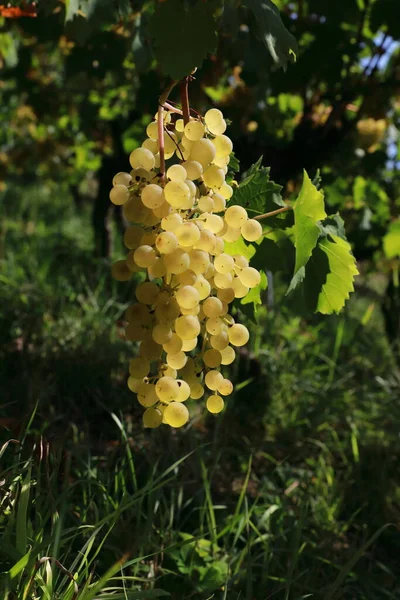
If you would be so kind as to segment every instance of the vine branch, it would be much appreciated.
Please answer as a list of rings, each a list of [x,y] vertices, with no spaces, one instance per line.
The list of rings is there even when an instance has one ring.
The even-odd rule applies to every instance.
[[[177,80],[173,80],[167,87],[164,91],[159,98],[158,115],[158,144],[160,159],[160,173],[162,181],[165,179],[165,160],[164,137],[164,118],[163,120],[164,107],[169,95],[178,82]]]
[[[266,218],[274,216],[281,213],[287,212],[288,210],[292,210],[292,206],[286,206],[276,210],[260,215],[253,217],[254,220],[262,220]]]
[[[180,90],[181,104],[183,113],[183,117],[185,125],[190,121],[190,113],[188,93],[188,89],[189,77],[185,77],[180,84]]]

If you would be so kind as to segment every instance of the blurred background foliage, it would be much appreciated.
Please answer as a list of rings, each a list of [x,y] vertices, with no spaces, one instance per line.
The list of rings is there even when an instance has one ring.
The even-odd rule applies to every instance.
[[[233,376],[239,387],[223,416],[207,419],[195,405],[193,426],[185,433],[142,433],[139,414],[125,385],[125,365],[132,348],[123,339],[121,317],[135,286],[110,281],[110,260],[121,257],[123,220],[107,198],[113,174],[127,167],[127,154],[142,143],[145,127],[156,111],[158,97],[169,81],[155,61],[149,26],[156,1],[40,0],[36,18],[0,18],[0,335],[1,439],[25,440],[22,450],[7,449],[4,473],[6,507],[0,516],[6,551],[0,557],[1,572],[9,569],[29,550],[36,560],[46,552],[77,573],[81,590],[126,552],[132,557],[154,556],[127,565],[117,576],[126,598],[157,597],[159,587],[174,598],[322,598],[400,598],[398,577],[400,484],[396,465],[399,459],[400,209],[400,8],[396,0],[277,0],[284,24],[298,42],[297,62],[276,70],[259,34],[254,13],[238,1],[215,2],[219,44],[199,69],[190,90],[190,104],[202,113],[217,105],[230,121],[229,132],[243,174],[261,156],[288,199],[298,192],[303,167],[314,177],[319,173],[330,212],[341,211],[360,272],[355,293],[341,315],[327,318],[299,315],[295,304],[283,298],[288,275],[268,273],[269,285],[253,331],[252,347],[241,355]],[[108,515],[113,525],[95,557],[97,574],[73,561],[92,533],[80,526],[95,527]],[[36,489],[25,542],[20,530],[16,549],[14,525],[25,516],[21,506],[23,480]],[[73,588],[49,570],[41,572],[49,598],[72,598]],[[35,561],[12,579],[6,598],[21,598]],[[161,484],[150,487],[173,463],[193,451]],[[187,544],[188,535],[201,541],[193,547]],[[47,454],[38,450],[38,440],[44,440]],[[128,595],[135,589],[155,595]],[[43,468],[48,480],[39,484]],[[67,483],[76,491],[65,495]],[[381,531],[386,522],[396,526]]]

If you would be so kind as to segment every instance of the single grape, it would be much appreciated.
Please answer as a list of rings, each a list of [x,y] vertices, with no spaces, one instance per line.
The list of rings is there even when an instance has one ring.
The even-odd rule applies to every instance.
[[[212,197],[214,205],[214,212],[219,213],[225,211],[226,206],[226,202],[223,196],[218,193],[214,193]],[[222,230],[219,234],[219,235],[223,235],[224,231]],[[228,228],[227,224],[226,226],[226,230]]]
[[[177,164],[170,166],[167,172],[167,176],[171,181],[178,182],[184,182],[187,178],[187,174],[186,169],[181,165]]]
[[[230,346],[225,347],[227,348],[221,349],[220,349],[222,360],[223,361],[221,361],[223,365],[229,365],[233,363],[236,355],[234,349]]]
[[[151,278],[155,279],[163,277],[166,273],[166,268],[162,257],[156,257],[156,259],[154,263],[149,267],[148,268],[148,273],[150,280]]]
[[[244,239],[250,242],[257,241],[262,235],[262,227],[258,220],[253,219],[249,219],[242,225],[241,229],[241,233]]]
[[[141,267],[148,267],[155,263],[156,259],[156,254],[154,250],[151,246],[147,245],[140,245],[134,252],[134,260],[137,265]]]
[[[183,340],[193,339],[193,338],[198,336],[200,332],[200,324],[198,318],[195,316],[190,315],[186,315],[178,318],[175,323],[175,330],[178,336]]]
[[[169,340],[164,343],[163,342],[163,347],[164,351],[168,353],[175,354],[179,352],[183,349],[183,343],[180,337],[179,337],[174,331],[169,339]]]
[[[191,161],[186,161],[182,163],[182,165],[185,169],[187,174],[187,179],[194,181],[200,178],[203,172],[203,168],[200,162],[195,161],[193,160],[189,160]]]
[[[197,275],[205,273],[209,267],[210,261],[208,253],[206,251],[198,249],[194,249],[189,253],[190,263],[190,269]]]
[[[209,282],[205,279],[203,275],[200,274],[197,279],[197,280],[194,285],[199,294],[200,300],[203,300],[207,298],[210,294],[211,290],[211,286]]]
[[[223,306],[221,300],[216,297],[209,297],[204,301],[203,306],[202,304],[204,313],[207,317],[212,318],[218,317],[222,314]]]
[[[244,267],[238,276],[243,285],[247,286],[249,288],[253,288],[260,284],[261,276],[259,272],[255,268],[251,267]]]
[[[149,124],[146,129],[146,133],[149,138],[153,140],[158,140],[158,122],[154,121],[150,123]]]
[[[188,269],[190,264],[190,259],[189,254],[182,249],[178,248],[171,253],[164,255],[164,263],[168,272],[174,274],[178,274],[182,273]]]
[[[138,400],[141,405],[147,408],[152,406],[158,402],[158,398],[155,391],[155,385],[147,382],[142,382],[139,387],[137,394]]]
[[[205,378],[205,383],[208,388],[213,391],[217,390],[217,389],[219,385],[223,380],[223,378],[222,374],[218,371],[214,370],[211,370],[206,373]]]
[[[141,199],[144,205],[148,208],[153,209],[161,207],[165,203],[165,199],[164,192],[161,186],[154,184],[149,184],[143,188],[141,195]]]
[[[161,356],[163,350],[162,345],[155,342],[153,338],[150,335],[144,339],[140,344],[139,351],[139,355],[150,361],[158,360]]]
[[[132,226],[129,226],[126,230],[124,234],[124,243],[127,248],[131,249],[135,249],[140,245],[140,241],[142,237],[144,232],[143,228],[136,225]]]
[[[160,291],[158,286],[153,282],[143,282],[137,286],[135,294],[138,301],[148,305],[153,305]]]
[[[249,332],[247,328],[243,325],[239,324],[235,324],[229,328],[228,333],[229,339],[231,344],[239,347],[244,345],[248,342],[249,338]]]
[[[161,224],[162,229],[166,231],[175,231],[177,227],[181,224],[183,220],[179,213],[172,213],[162,219]]]
[[[228,334],[226,331],[222,330],[217,334],[215,335],[211,335],[210,339],[210,343],[213,348],[221,352],[223,350],[227,347],[229,343],[229,339]],[[223,358],[221,354],[221,363]]]
[[[164,231],[159,234],[156,238],[155,243],[157,250],[162,254],[169,254],[173,252],[177,249],[178,245],[178,240],[175,234],[171,231]]]
[[[225,178],[223,170],[215,165],[210,165],[204,172],[202,177],[205,184],[209,187],[213,189],[218,189],[224,184]]]
[[[225,396],[232,394],[233,390],[233,386],[232,382],[228,379],[223,379],[219,384],[217,389],[219,393]]]
[[[245,286],[238,277],[234,277],[233,281],[232,282],[232,287],[235,293],[235,298],[244,298],[249,292],[249,287]]]
[[[129,161],[133,169],[142,168],[146,170],[151,171],[155,165],[155,159],[153,153],[149,150],[145,148],[138,148],[130,154]]]
[[[168,365],[173,368],[178,370],[183,368],[185,366],[187,359],[186,355],[184,351],[180,351],[175,354],[167,354],[166,358],[167,362]]]
[[[158,428],[161,424],[163,419],[163,415],[161,411],[157,408],[147,408],[143,415],[143,421],[144,427],[149,428]]]
[[[152,337],[154,341],[158,344],[164,345],[171,340],[173,333],[169,326],[170,325],[160,323],[160,324],[155,325],[152,331]]]
[[[185,125],[184,132],[186,137],[190,140],[194,142],[202,139],[205,133],[205,128],[203,124],[199,121],[195,120],[191,120]]]
[[[206,139],[201,139],[193,143],[189,156],[191,161],[196,161],[201,164],[203,168],[207,168],[214,158],[216,153],[216,150],[214,145],[210,140]]]
[[[214,369],[220,366],[222,358],[221,354],[218,350],[214,349],[209,349],[204,353],[203,358],[204,364],[208,367]]]
[[[219,413],[223,410],[224,406],[224,402],[222,398],[220,396],[216,395],[212,395],[207,399],[206,406],[207,410],[212,413],[214,414],[218,414]]]
[[[141,384],[143,380],[142,379],[138,379],[131,376],[128,379],[127,383],[128,387],[132,392],[137,393]]]
[[[186,406],[179,402],[171,402],[166,408],[164,412],[164,418],[166,423],[172,427],[177,428],[181,427],[187,423],[189,419],[189,412]]]
[[[189,285],[183,286],[176,292],[176,297],[178,304],[182,307],[186,309],[191,309],[198,305],[200,298],[199,293],[195,287]]]
[[[164,193],[166,201],[172,206],[179,209],[184,209],[191,208],[192,204],[191,196],[189,187],[187,186],[185,182],[177,181],[171,181],[166,184],[164,189]]]
[[[176,402],[185,402],[190,396],[191,391],[189,386],[186,381],[185,381],[181,379],[177,379],[178,387],[179,385],[179,390],[178,394],[176,398]]]
[[[201,383],[197,381],[194,381],[189,384],[190,386],[190,397],[195,400],[201,398],[204,394],[204,388],[201,384]]]
[[[214,265],[217,272],[223,274],[228,274],[232,272],[234,268],[234,260],[232,256],[223,253],[216,257],[214,261]]]
[[[122,205],[128,202],[130,196],[129,191],[126,186],[121,184],[117,184],[110,190],[109,197],[111,202],[116,205]]]
[[[201,212],[212,212],[214,208],[214,200],[209,196],[203,196],[199,198],[198,203],[198,207]]]
[[[114,177],[112,182],[114,186],[119,185],[123,185],[127,187],[131,185],[132,183],[132,178],[130,174],[125,172],[118,172]]]
[[[225,220],[230,227],[236,228],[240,228],[244,225],[248,218],[246,210],[240,206],[235,205],[228,207],[226,211],[224,216]]]
[[[182,340],[182,349],[184,352],[188,352],[196,348],[198,343],[198,339],[196,336],[195,338],[188,340]]]
[[[155,386],[155,391],[160,401],[166,403],[173,401],[177,396],[179,392],[179,387],[177,381],[171,377],[163,376],[157,382]]]
[[[191,222],[186,222],[177,227],[175,234],[177,238],[180,245],[186,247],[186,246],[190,247],[194,245],[200,238],[200,231],[196,224]]]
[[[215,287],[220,288],[218,289],[223,289],[232,287],[233,278],[231,273],[227,273],[223,274],[217,272],[214,276],[214,281]]]
[[[214,145],[216,149],[216,158],[223,158],[229,156],[233,150],[233,146],[232,142],[228,136],[224,135],[217,135],[213,140]]]
[[[222,323],[221,319],[217,317],[212,317],[214,318],[208,318],[206,321],[206,331],[212,335],[216,335],[220,333],[222,329]]]

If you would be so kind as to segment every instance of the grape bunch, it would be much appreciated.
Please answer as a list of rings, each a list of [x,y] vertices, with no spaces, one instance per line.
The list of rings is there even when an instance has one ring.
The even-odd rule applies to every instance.
[[[165,423],[173,427],[181,427],[189,420],[189,412],[184,402],[190,398],[196,400],[207,396],[206,407],[212,413],[220,413],[224,406],[224,398],[232,393],[234,384],[221,373],[223,368],[235,360],[235,348],[245,345],[249,338],[248,329],[229,314],[229,306],[235,298],[244,298],[260,281],[260,273],[250,266],[246,257],[224,253],[225,242],[235,242],[241,237],[250,242],[256,241],[263,233],[258,220],[249,219],[244,207],[229,204],[234,189],[225,181],[233,142],[225,135],[226,123],[220,110],[212,108],[202,117],[191,118],[187,123],[173,110],[162,112],[164,160],[171,162],[165,173],[160,172],[160,125],[157,116],[146,128],[147,139],[129,155],[132,171],[116,173],[109,199],[116,205],[121,205],[124,216],[131,224],[125,231],[124,242],[129,251],[125,259],[117,261],[112,268],[112,277],[123,282],[130,279],[133,273],[144,273],[146,278],[136,287],[136,301],[126,310],[126,339],[139,343],[138,355],[130,360],[128,386],[145,410],[143,420],[145,426],[153,428]]]

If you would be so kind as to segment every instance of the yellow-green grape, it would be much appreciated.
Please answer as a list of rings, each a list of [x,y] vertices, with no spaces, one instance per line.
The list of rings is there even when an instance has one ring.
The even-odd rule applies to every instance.
[[[191,208],[192,204],[191,196],[189,187],[187,186],[185,182],[177,181],[169,181],[166,185],[164,189],[165,198],[168,203],[175,208],[184,209]]]
[[[189,158],[191,151],[194,142],[190,141],[185,135],[183,135],[180,142],[179,149],[180,149],[179,153],[181,156],[185,161]]]
[[[166,268],[163,260],[162,257],[156,257],[155,261],[152,265],[148,267],[148,274],[150,278],[159,278],[163,277],[166,273]]]
[[[216,236],[216,243],[214,253],[215,256],[217,256],[220,254],[224,252],[224,240],[220,237]]]
[[[207,372],[205,376],[205,383],[209,390],[216,391],[219,385],[223,380],[223,376],[220,372],[215,370],[210,370],[212,371]]]
[[[164,136],[164,141],[165,157],[166,159],[172,157],[176,150],[178,146],[178,139],[175,133],[168,130],[168,134]]]
[[[214,193],[212,198],[214,203],[214,212],[218,213],[224,211],[226,207],[226,202],[223,196],[218,193]],[[223,229],[219,234],[219,235],[223,235]],[[225,223],[226,229],[228,228],[228,227]]]
[[[188,422],[189,418],[189,412],[186,406],[179,402],[172,402],[165,408],[164,415],[164,419],[166,423],[172,427],[176,428],[180,428]]]
[[[222,323],[221,319],[217,317],[212,317],[214,318],[208,318],[206,321],[206,331],[212,335],[216,335],[220,333],[222,329]]]
[[[162,424],[163,416],[162,412],[157,408],[147,408],[143,415],[143,421],[144,427],[149,428],[157,428]]]
[[[232,287],[233,278],[231,273],[226,273],[224,274],[220,273],[216,273],[214,276],[214,283],[217,288],[222,289],[228,288]]]
[[[134,358],[130,360],[129,369],[130,375],[136,379],[142,379],[147,376],[150,370],[150,362],[145,358],[140,356]]]
[[[235,296],[235,292],[232,287],[227,287],[229,288],[222,288],[217,290],[217,298],[224,302],[228,304],[232,302],[234,300]]]
[[[253,219],[249,219],[242,225],[241,229],[241,233],[244,239],[251,242],[256,241],[262,236],[262,227],[258,220]]]
[[[194,181],[200,178],[203,172],[203,168],[201,164],[197,161],[191,160],[190,161],[186,161],[182,163],[182,165],[185,169],[187,174],[187,179]]]
[[[227,157],[217,158],[216,156],[213,161],[213,164],[217,165],[218,167],[224,169],[225,174],[227,171],[227,165],[229,164],[230,158],[228,155]]]
[[[220,349],[222,360],[221,359],[221,364],[225,365],[229,365],[233,363],[235,359],[236,355],[234,349],[230,346],[225,347],[227,348],[221,349]]]
[[[235,266],[239,268],[239,269],[243,269],[249,266],[249,262],[244,256],[240,255],[234,255]]]
[[[146,218],[151,210],[144,206],[139,197],[133,196],[128,202],[123,205],[123,214],[126,220],[131,222],[138,223],[143,223]]]
[[[177,381],[179,388],[178,394],[176,398],[176,402],[185,402],[190,396],[190,387],[187,382],[181,379],[177,379],[176,381]]]
[[[145,206],[151,209],[158,208],[164,204],[165,200],[163,189],[159,185],[153,184],[149,184],[143,188],[141,195],[141,200]]]
[[[120,185],[128,186],[132,184],[132,178],[130,174],[125,172],[119,172],[113,177],[113,181],[112,182],[113,186]]]
[[[152,337],[148,336],[140,343],[139,352],[140,355],[150,361],[158,360],[161,356],[163,350],[162,345],[156,343]]]
[[[198,208],[201,212],[209,212],[211,213],[214,209],[214,203],[213,199],[209,196],[203,196],[201,197],[200,197],[197,204]]]
[[[133,323],[129,323],[125,330],[125,336],[126,340],[131,341],[141,341],[146,338],[147,332],[146,328],[140,323],[134,322]]]
[[[179,392],[179,388],[178,384],[174,378],[167,376],[162,376],[157,382],[155,386],[155,390],[158,397],[160,401],[165,403],[173,401],[177,396]]]
[[[138,301],[148,305],[153,305],[160,291],[158,286],[153,282],[143,282],[137,286],[135,294]]]
[[[232,256],[223,253],[216,257],[214,261],[214,265],[217,272],[223,274],[227,274],[232,272],[235,264]]]
[[[149,310],[147,306],[141,303],[136,303],[130,306],[129,306],[125,313],[125,319],[129,322],[138,322],[143,325],[148,325],[151,321],[151,316]]]
[[[224,406],[224,402],[223,400],[220,396],[216,395],[212,395],[207,399],[206,406],[208,411],[214,414],[218,414],[219,413],[223,410]]]
[[[232,382],[228,379],[223,379],[219,384],[217,389],[219,393],[225,396],[232,394],[233,390],[233,386]]]
[[[204,364],[208,367],[213,369],[220,366],[222,358],[221,354],[218,350],[214,349],[208,349],[204,354],[203,358]]]
[[[174,298],[172,298],[166,302],[162,304],[157,306],[155,312],[156,317],[159,322],[166,323],[174,321],[180,314],[180,309],[178,304]]]
[[[225,183],[219,188],[218,192],[225,200],[229,200],[232,197],[233,193],[233,189],[229,184]]]
[[[212,347],[220,352],[226,348],[229,344],[229,338],[227,333],[225,330],[221,330],[218,334],[210,336],[210,343]],[[223,358],[221,354],[221,363]]]
[[[178,245],[178,240],[175,234],[171,231],[164,231],[159,234],[156,238],[155,243],[157,250],[162,254],[169,254],[173,252],[177,249]]]
[[[244,298],[248,293],[250,288],[244,285],[239,278],[240,277],[234,277],[233,281],[232,282],[232,287],[235,293],[235,298]]]
[[[162,376],[169,377],[173,378],[171,379],[176,379],[177,375],[177,371],[168,365],[164,364],[162,374]]]
[[[179,133],[183,133],[185,125],[183,119],[177,119],[175,123],[175,128]]]
[[[185,183],[188,187],[190,191],[191,198],[193,204],[193,198],[196,196],[197,192],[197,188],[193,181],[187,179],[186,178]]]
[[[237,275],[242,283],[249,288],[255,287],[259,284],[261,280],[261,276],[259,272],[255,268],[251,267],[246,267]]]
[[[183,342],[181,338],[174,332],[173,332],[170,339],[164,343],[163,342],[163,347],[164,351],[171,354],[175,354],[179,352],[183,349]],[[165,327],[165,325],[162,326]]]
[[[233,145],[231,139],[225,135],[218,135],[213,139],[213,143],[216,149],[216,158],[221,158],[228,157],[231,153],[233,149]]]
[[[207,229],[203,229],[200,233],[200,238],[196,244],[194,249],[199,249],[209,253],[211,253],[215,250],[216,242],[216,237],[214,233]]]
[[[170,325],[160,323],[160,324],[155,325],[152,331],[152,337],[154,341],[158,344],[164,345],[171,340],[173,333],[169,326]]]
[[[205,128],[201,121],[193,120],[185,125],[184,131],[185,135],[189,140],[194,142],[202,139],[205,133]]]
[[[225,220],[230,227],[237,228],[241,228],[248,219],[247,211],[243,207],[236,205],[228,207],[226,211],[224,216]]]
[[[146,133],[149,138],[154,140],[158,140],[158,123],[155,121],[154,121],[150,123],[149,124],[146,129]]]
[[[197,381],[192,381],[194,382],[190,382],[190,397],[195,400],[200,399],[204,394],[204,388],[201,384],[201,383]]]
[[[204,213],[206,216],[204,223],[204,228],[210,230],[212,233],[217,234],[222,230],[224,226],[224,222],[222,218],[216,214],[212,214]]]
[[[150,139],[145,139],[141,146],[141,147],[149,150],[155,155],[158,153],[159,147],[158,141]]]
[[[156,260],[156,254],[154,250],[151,246],[147,245],[142,245],[137,248],[134,252],[134,260],[137,265],[141,267],[148,267],[152,265]]]
[[[118,281],[127,281],[132,277],[132,273],[127,265],[125,260],[120,260],[112,265],[111,272],[112,277]]]
[[[191,270],[187,270],[183,272],[183,273],[175,275],[174,278],[179,285],[193,285],[195,284],[197,280],[197,276],[195,272]]]
[[[109,196],[111,202],[115,205],[122,205],[126,203],[129,199],[130,194],[126,186],[121,184],[116,184],[111,190]]]
[[[200,231],[198,227],[194,223],[190,222],[186,222],[177,227],[177,228],[174,232],[177,238],[180,245],[186,247],[190,247],[194,245],[200,238]]]
[[[129,161],[133,169],[142,168],[148,171],[151,171],[155,165],[155,158],[152,152],[145,148],[137,148],[130,154]]]
[[[191,161],[195,161],[199,162],[202,166],[204,168],[208,167],[215,157],[216,151],[214,144],[210,140],[206,139],[201,139],[193,143],[190,153],[189,157]]]
[[[142,237],[140,243],[140,245],[148,245],[153,246],[155,242],[157,235],[155,231],[151,231],[149,232],[145,232]]]
[[[170,367],[178,370],[183,368],[185,366],[187,359],[185,352],[181,351],[177,352],[179,353],[173,354],[167,354],[166,357],[167,363]]]
[[[190,264],[190,268],[195,274],[199,275],[205,273],[209,267],[210,261],[208,253],[206,251],[198,249],[194,249],[189,254]]]
[[[185,315],[176,319],[175,326],[175,330],[178,336],[183,340],[188,340],[198,336],[200,332],[200,324],[198,318],[195,316],[189,315]]]
[[[199,274],[197,280],[194,285],[199,294],[200,300],[203,300],[207,298],[210,294],[211,290],[211,286],[209,282],[205,279],[203,275]]]
[[[221,123],[220,122],[224,120],[223,114],[220,110],[216,108],[212,108],[207,111],[204,117],[205,122],[208,128],[212,128],[213,126],[217,126]]]
[[[208,297],[203,303],[202,307],[205,315],[210,318],[215,318],[220,316],[223,312],[223,308],[222,301],[216,297]]]
[[[245,345],[249,339],[249,332],[247,328],[243,325],[239,324],[235,324],[229,328],[228,333],[229,338],[231,345],[239,347]]]
[[[155,391],[155,385],[147,382],[142,382],[139,387],[137,394],[138,400],[141,405],[147,408],[152,406],[158,402],[158,398]]]
[[[172,207],[165,201],[160,207],[152,209],[153,215],[159,219],[161,219],[168,216],[171,212],[172,211]]]
[[[182,349],[184,352],[188,352],[196,348],[196,347],[198,343],[198,339],[196,336],[195,338],[188,340],[182,340]]]
[[[179,182],[184,182],[187,178],[187,174],[186,170],[183,165],[175,164],[168,168],[167,173],[166,173],[168,178],[172,181]]]
[[[129,226],[126,230],[124,234],[124,243],[127,248],[131,249],[135,249],[140,245],[140,241],[144,233],[143,228],[136,225],[132,226]]]
[[[202,176],[203,180],[207,186],[213,189],[218,189],[224,184],[225,178],[223,170],[215,165],[210,165],[204,172]]]
[[[161,224],[162,229],[166,231],[175,231],[178,226],[183,222],[182,218],[179,213],[174,213],[174,212],[162,219]]]
[[[188,269],[190,264],[190,258],[188,253],[180,248],[178,248],[171,253],[164,255],[164,263],[168,272],[172,274],[178,274],[182,273]]]
[[[137,393],[139,389],[140,385],[143,381],[142,379],[138,379],[131,376],[128,379],[127,383],[128,387],[132,392]]]
[[[239,228],[235,228],[228,226],[227,230],[226,231],[223,235],[223,239],[228,242],[234,242],[240,239],[241,235],[241,229]]]
[[[186,309],[191,309],[198,305],[200,298],[199,293],[195,287],[188,285],[186,286],[182,286],[176,293],[176,299],[179,305]]]

